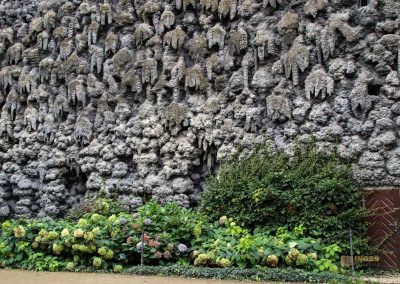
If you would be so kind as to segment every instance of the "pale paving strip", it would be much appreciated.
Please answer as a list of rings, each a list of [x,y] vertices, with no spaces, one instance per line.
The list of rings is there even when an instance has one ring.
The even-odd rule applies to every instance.
[[[3,284],[78,284],[127,284],[131,283],[134,284],[225,284],[234,283],[241,284],[239,283],[276,284],[281,284],[277,282],[263,282],[237,281],[229,280],[223,281],[219,280],[203,279],[175,278],[139,276],[131,275],[110,274],[90,273],[53,272],[41,272],[18,270],[10,270],[0,270],[0,283]]]

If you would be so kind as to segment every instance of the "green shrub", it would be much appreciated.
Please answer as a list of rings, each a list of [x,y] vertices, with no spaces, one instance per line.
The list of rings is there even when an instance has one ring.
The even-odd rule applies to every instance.
[[[248,228],[264,227],[268,229],[275,229],[284,225],[291,229],[300,224],[304,224],[312,235],[321,237],[324,241],[331,242],[340,241],[344,244],[348,242],[348,231],[351,227],[355,236],[364,236],[365,230],[364,218],[365,213],[362,207],[362,194],[352,176],[352,169],[350,163],[339,158],[335,152],[328,154],[323,154],[317,151],[313,143],[304,148],[296,147],[293,158],[282,152],[272,153],[268,146],[256,148],[251,155],[239,155],[221,165],[217,174],[209,176],[207,183],[207,190],[202,194],[201,211],[213,220],[227,214]]]

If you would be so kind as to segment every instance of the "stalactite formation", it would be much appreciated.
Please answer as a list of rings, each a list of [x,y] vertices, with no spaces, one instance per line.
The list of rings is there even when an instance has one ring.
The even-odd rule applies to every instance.
[[[251,151],[255,144],[267,139],[275,147],[290,152],[295,144],[315,139],[318,147],[337,146],[339,154],[354,161],[354,177],[366,185],[400,185],[400,163],[398,131],[400,124],[400,15],[400,2],[391,0],[369,1],[368,5],[359,8],[358,1],[316,0],[299,1],[281,0],[57,0],[5,0],[0,3],[0,217],[21,216],[62,216],[75,204],[100,192],[116,196],[134,209],[150,196],[162,202],[174,200],[185,206],[197,205],[207,172],[217,169],[219,161],[241,149]]]

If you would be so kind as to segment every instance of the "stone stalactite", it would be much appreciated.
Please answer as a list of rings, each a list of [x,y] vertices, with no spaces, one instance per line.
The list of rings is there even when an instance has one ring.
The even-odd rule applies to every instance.
[[[305,81],[305,89],[306,97],[310,100],[312,96],[316,97],[320,97],[324,100],[328,95],[332,95],[334,91],[334,80],[324,71],[323,67],[319,65],[314,65],[313,69]]]
[[[339,154],[354,161],[354,177],[366,185],[400,185],[399,135],[396,130],[400,123],[400,54],[399,17],[400,2],[391,0],[372,1],[367,7],[359,8],[357,1],[221,0],[106,0],[22,1],[8,0],[0,3],[0,217],[21,216],[60,217],[86,196],[95,196],[100,192],[116,195],[133,209],[142,204],[148,195],[161,202],[176,201],[185,206],[195,205],[204,187],[206,173],[217,168],[221,160],[234,154],[238,148],[251,150],[255,144],[267,139],[277,148],[290,152],[295,144],[315,139],[319,147],[338,145]]]
[[[295,43],[287,53],[283,54],[281,60],[284,68],[286,79],[292,77],[294,85],[298,85],[299,81],[299,71],[304,72],[309,65],[309,53],[308,48],[300,43]]]

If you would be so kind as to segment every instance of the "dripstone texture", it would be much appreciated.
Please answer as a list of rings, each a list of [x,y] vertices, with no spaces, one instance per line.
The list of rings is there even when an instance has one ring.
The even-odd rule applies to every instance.
[[[276,148],[291,152],[294,143],[308,142],[314,136],[318,146],[330,148],[337,145],[341,156],[355,161],[354,176],[365,185],[400,185],[400,60],[400,2],[396,0],[370,0],[368,5],[360,7],[357,0],[312,0],[304,1],[272,0],[116,0],[104,1],[78,0],[18,1],[2,0],[0,7],[0,216],[63,216],[71,206],[86,197],[96,196],[100,192],[117,195],[134,209],[150,196],[162,202],[174,200],[185,206],[195,205],[204,186],[205,173],[216,168],[221,159],[233,154],[240,148],[251,150],[254,145],[268,139]]]

